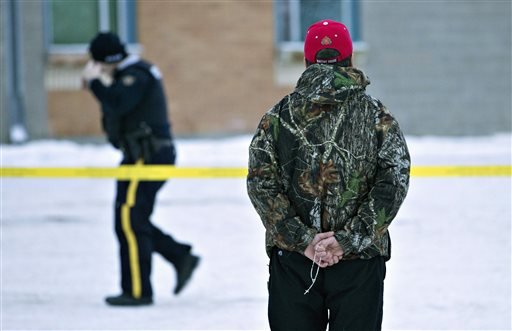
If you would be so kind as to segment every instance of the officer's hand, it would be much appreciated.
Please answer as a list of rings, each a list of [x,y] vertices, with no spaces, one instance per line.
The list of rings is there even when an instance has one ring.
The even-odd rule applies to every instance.
[[[82,72],[82,80],[85,85],[89,85],[88,84],[92,79],[100,78],[101,74],[101,65],[93,61],[89,61],[84,68]]]

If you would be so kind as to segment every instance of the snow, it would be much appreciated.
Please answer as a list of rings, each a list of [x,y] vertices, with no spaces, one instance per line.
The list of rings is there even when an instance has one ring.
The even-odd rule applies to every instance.
[[[195,251],[203,259],[187,290],[178,296],[172,295],[174,271],[155,254],[152,277],[155,294],[155,306],[140,308],[113,308],[104,304],[104,296],[118,293],[117,245],[113,231],[112,210],[115,182],[111,179],[65,179],[1,178],[1,326],[2,330],[254,330],[268,330],[266,317],[268,262],[264,249],[264,229],[247,196],[244,179],[172,179],[161,190],[153,217],[154,222],[181,241],[192,243]],[[412,178],[408,197],[390,229],[393,242],[393,256],[387,266],[383,329],[391,330],[511,330],[511,177],[467,178]],[[414,165],[511,165],[511,134],[498,134],[484,137],[407,137]],[[2,167],[91,166],[105,167],[117,166],[120,154],[107,145],[48,140],[31,142],[21,145],[0,145]],[[246,166],[250,135],[214,139],[178,139],[178,166]]]

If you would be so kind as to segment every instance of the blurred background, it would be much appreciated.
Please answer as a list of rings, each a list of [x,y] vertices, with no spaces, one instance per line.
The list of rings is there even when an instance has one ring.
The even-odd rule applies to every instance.
[[[117,32],[128,45],[129,49],[159,66],[164,76],[175,133],[182,136],[252,133],[262,114],[293,88],[303,68],[302,44],[305,30],[311,23],[324,18],[340,20],[348,25],[355,43],[355,63],[371,78],[370,93],[383,101],[399,120],[406,135],[481,135],[511,131],[511,1],[372,1],[350,0],[209,1],[63,0],[29,1],[5,0],[0,2],[1,14],[0,58],[2,71],[0,88],[1,122],[1,142],[9,142],[40,138],[101,137],[98,107],[90,94],[81,89],[79,75],[88,58],[87,44],[98,31],[109,30]]]

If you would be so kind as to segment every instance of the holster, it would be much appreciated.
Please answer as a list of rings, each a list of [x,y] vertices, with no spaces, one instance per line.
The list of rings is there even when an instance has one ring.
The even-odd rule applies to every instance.
[[[147,124],[143,122],[140,125],[138,129],[125,134],[122,139],[121,148],[126,159],[136,160],[143,159],[145,163],[151,160],[154,154],[158,152],[162,148],[168,146],[172,146],[172,140],[168,139],[158,138],[154,136],[151,129]]]

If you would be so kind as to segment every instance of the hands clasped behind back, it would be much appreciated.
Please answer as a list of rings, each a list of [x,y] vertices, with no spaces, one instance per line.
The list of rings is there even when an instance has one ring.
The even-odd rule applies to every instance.
[[[330,231],[330,232],[319,233],[315,235],[313,241],[309,244],[303,254],[310,259],[319,266],[323,268],[333,265],[337,263],[342,259],[343,255],[343,250],[334,236],[334,232]]]

